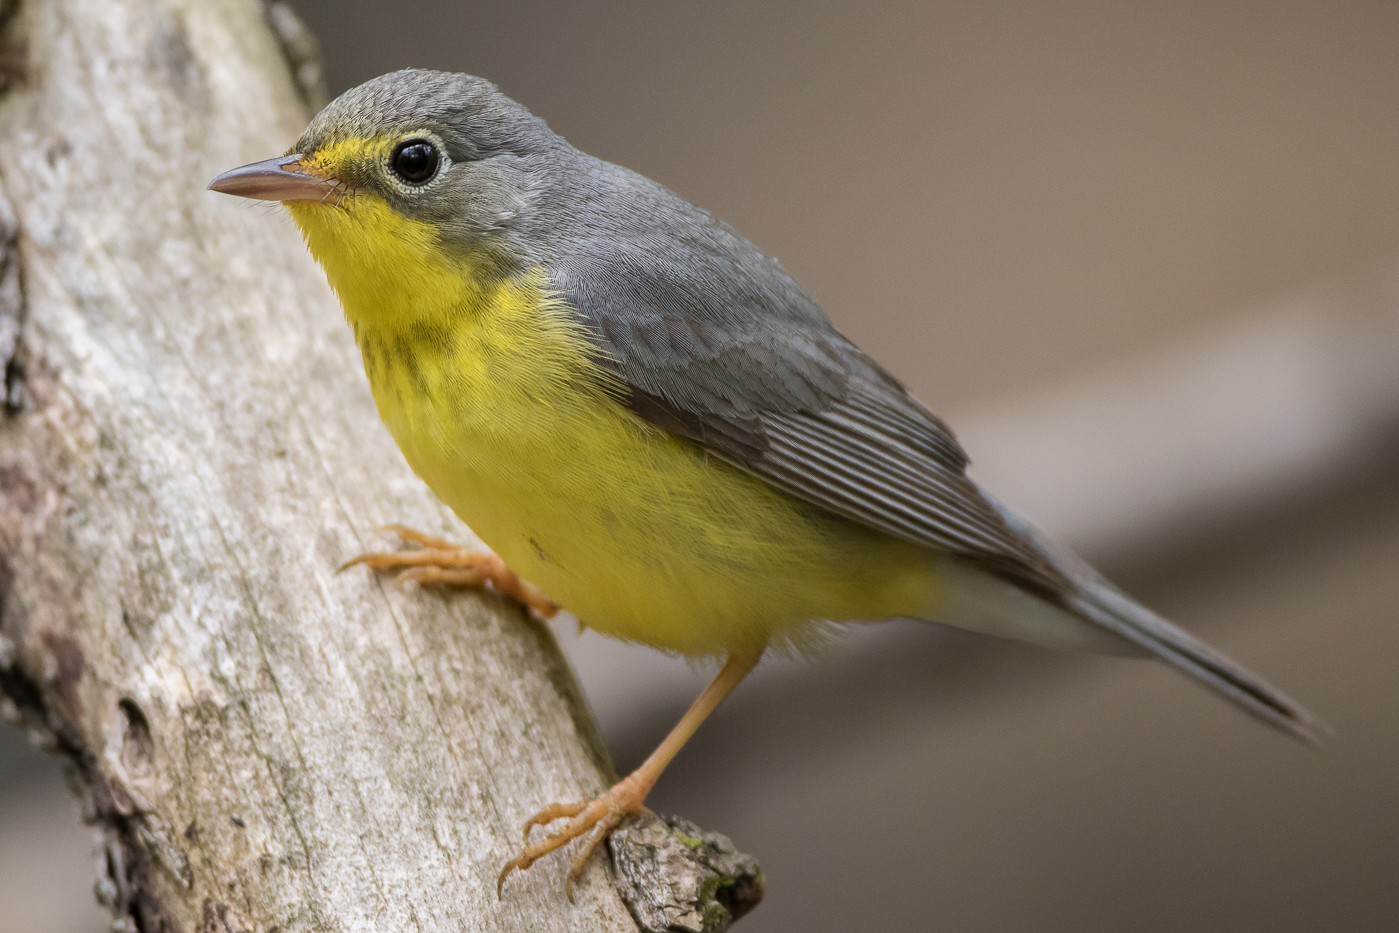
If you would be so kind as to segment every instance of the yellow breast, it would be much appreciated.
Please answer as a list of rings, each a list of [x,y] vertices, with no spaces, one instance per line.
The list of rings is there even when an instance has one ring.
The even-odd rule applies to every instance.
[[[573,313],[551,295],[546,274],[540,268],[515,278],[491,278],[464,259],[449,260],[433,247],[430,231],[383,208],[383,216],[357,219],[387,244],[344,248],[345,232],[325,229],[345,219],[319,208],[295,212],[311,247],[339,294],[356,334],[379,411],[414,471],[517,572],[600,632],[689,654],[715,654],[770,641],[801,640],[811,621],[925,614],[933,599],[927,553],[804,504],[642,421],[620,406]]]

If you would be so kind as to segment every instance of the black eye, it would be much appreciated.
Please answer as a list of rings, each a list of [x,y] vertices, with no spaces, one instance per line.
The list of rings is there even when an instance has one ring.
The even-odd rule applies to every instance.
[[[411,139],[398,144],[390,158],[390,165],[395,174],[405,182],[416,185],[424,183],[433,177],[439,165],[439,154],[435,145],[426,139]]]

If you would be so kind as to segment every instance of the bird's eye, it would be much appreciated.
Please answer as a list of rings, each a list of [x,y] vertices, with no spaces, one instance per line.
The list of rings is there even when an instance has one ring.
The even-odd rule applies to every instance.
[[[417,185],[425,183],[433,177],[437,170],[440,159],[436,146],[428,140],[417,138],[401,142],[394,150],[389,161],[390,167],[399,178],[410,184]]]

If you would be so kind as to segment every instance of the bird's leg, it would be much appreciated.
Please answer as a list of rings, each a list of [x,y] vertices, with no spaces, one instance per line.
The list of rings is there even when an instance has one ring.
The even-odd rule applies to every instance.
[[[558,612],[559,606],[523,581],[494,553],[470,549],[399,525],[389,525],[379,530],[395,532],[402,541],[419,545],[416,549],[388,552],[362,554],[343,564],[336,572],[361,564],[377,571],[397,571],[395,582],[400,584],[412,581],[421,584],[436,584],[466,586],[480,586],[488,583],[500,593],[527,606],[544,618],[550,618]]]
[[[510,871],[527,869],[539,858],[588,833],[585,844],[572,862],[564,887],[571,902],[573,885],[584,869],[591,853],[626,816],[641,812],[647,795],[664,769],[717,705],[755,666],[764,651],[759,649],[731,654],[718,674],[678,723],[642,765],[602,795],[590,801],[568,804],[551,804],[530,819],[524,826],[525,849],[505,865],[498,879],[498,896]],[[529,844],[529,832],[536,826],[543,826],[561,819],[570,820],[563,828],[534,844]]]

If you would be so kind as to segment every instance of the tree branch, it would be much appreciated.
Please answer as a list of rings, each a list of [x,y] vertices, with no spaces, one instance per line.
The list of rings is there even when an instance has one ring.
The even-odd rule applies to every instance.
[[[282,151],[304,125],[305,60],[298,89],[262,6],[249,0],[28,0],[5,25],[5,50],[28,50],[0,103],[0,346],[7,410],[0,431],[0,710],[71,760],[89,817],[104,831],[106,867],[98,889],[124,930],[634,930],[634,920],[602,867],[585,876],[576,908],[564,902],[561,859],[515,877],[497,901],[494,876],[519,845],[519,827],[539,804],[596,794],[613,775],[572,676],[548,631],[492,595],[402,594],[361,572],[333,573],[339,562],[376,544],[367,530],[395,520],[460,538],[463,529],[410,473],[380,425],[338,306],[285,218],[203,191],[218,170]]]

